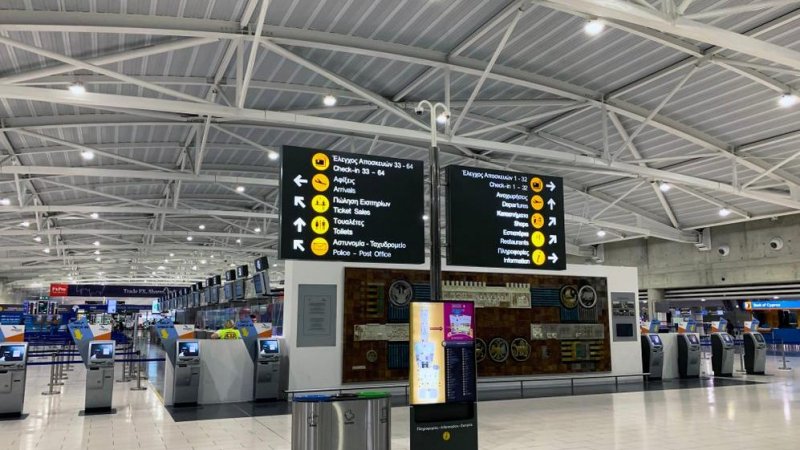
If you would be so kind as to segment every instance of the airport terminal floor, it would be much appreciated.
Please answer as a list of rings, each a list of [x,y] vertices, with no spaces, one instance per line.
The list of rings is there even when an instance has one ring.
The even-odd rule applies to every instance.
[[[489,450],[559,449],[570,450],[627,449],[663,449],[665,440],[678,439],[683,450],[727,450],[733,448],[756,448],[787,449],[796,448],[798,437],[797,421],[800,416],[800,375],[797,371],[777,372],[776,358],[770,358],[767,368],[768,376],[736,376],[737,380],[747,378],[757,384],[708,388],[658,390],[486,401],[480,401],[479,448]],[[176,422],[161,402],[151,385],[144,391],[130,391],[131,383],[116,383],[114,397],[115,415],[82,416],[84,367],[75,365],[59,396],[43,396],[48,378],[47,367],[29,368],[26,410],[29,414],[24,420],[0,421],[0,441],[5,449],[172,450],[291,449],[291,414]],[[408,424],[409,415],[407,406],[392,408],[392,450],[409,450]],[[789,358],[789,365],[800,363],[800,358]],[[148,373],[157,371],[153,364]]]

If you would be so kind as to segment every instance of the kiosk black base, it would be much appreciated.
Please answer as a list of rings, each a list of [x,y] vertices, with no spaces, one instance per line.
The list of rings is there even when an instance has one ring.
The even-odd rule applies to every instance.
[[[172,405],[175,408],[203,408],[196,402],[186,402],[182,403],[176,403]]]
[[[410,417],[410,448],[414,450],[438,450],[443,449],[466,450],[478,450],[478,429],[476,403],[455,403],[451,404],[421,405],[411,406]]]
[[[107,415],[108,414],[116,414],[117,412],[116,408],[108,408],[104,407],[102,408],[91,408],[83,410],[79,412],[79,416]]]
[[[24,419],[28,417],[28,414],[18,413],[3,413],[1,414],[0,415],[0,421],[25,420]]]

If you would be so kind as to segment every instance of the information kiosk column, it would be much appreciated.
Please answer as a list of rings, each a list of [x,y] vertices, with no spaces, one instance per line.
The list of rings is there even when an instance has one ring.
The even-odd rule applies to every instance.
[[[663,344],[659,335],[655,334],[642,335],[641,343],[642,353],[643,369],[645,373],[649,373],[649,379],[654,380],[660,380],[662,377],[664,361],[664,351]]]
[[[764,374],[765,372],[767,344],[761,333],[753,331],[744,333],[744,348],[745,370],[747,374]]]
[[[86,363],[87,370],[86,377],[85,413],[98,412],[106,412],[111,410],[112,402],[114,379],[115,341],[90,341],[88,356]]]
[[[277,339],[258,339],[257,344],[258,348],[257,357],[255,362],[254,395],[254,401],[273,400],[279,398],[280,386],[279,388],[281,359],[280,344]]]
[[[174,396],[173,404],[177,406],[184,405],[196,405],[198,402],[200,379],[201,363],[199,342],[196,340],[178,340],[176,344],[176,353],[174,373],[174,386],[173,390]]]
[[[699,378],[700,370],[701,350],[700,341],[696,334],[678,334],[678,369],[680,378]]]
[[[27,348],[28,344],[24,342],[8,343],[0,344],[0,416],[22,415],[25,394],[27,353]]]
[[[724,332],[716,332],[711,335],[712,349],[712,367],[715,376],[724,376],[728,377],[732,376],[735,355],[734,340],[732,336]]]

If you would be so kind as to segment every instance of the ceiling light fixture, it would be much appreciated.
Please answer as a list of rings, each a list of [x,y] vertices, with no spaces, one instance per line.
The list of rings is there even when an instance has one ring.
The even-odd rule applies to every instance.
[[[239,193],[244,193],[246,189],[244,186],[237,186],[235,190]]]
[[[193,237],[191,236],[187,236],[186,239],[188,241],[193,241]]]
[[[436,120],[438,124],[442,125],[446,124],[449,120],[450,117],[448,113],[444,112],[443,112],[437,116]]]
[[[20,226],[26,228],[30,227],[30,222],[28,221],[24,221],[20,223]]]
[[[174,253],[170,253],[169,255],[170,257],[174,257],[176,255]]]
[[[95,219],[99,219],[99,214],[95,212],[90,214],[90,218]]]
[[[236,244],[240,244],[242,243],[241,239],[236,239]]]
[[[426,214],[425,213],[422,217],[423,222],[424,221],[428,221],[429,220],[429,216]]]
[[[75,95],[82,95],[86,93],[86,89],[84,84],[80,81],[76,81],[71,84],[70,84],[68,88],[71,93]]]
[[[273,161],[279,159],[279,153],[275,152],[271,152],[268,154],[268,158]]]
[[[50,253],[50,249],[49,248],[45,248],[43,249],[44,253],[50,254],[48,253]]]
[[[595,36],[601,33],[605,29],[605,24],[601,20],[597,19],[593,19],[586,22],[584,26],[584,32],[588,35]]]
[[[195,271],[199,270],[198,269],[196,265],[194,266],[192,266],[192,270]]]
[[[706,299],[705,298],[701,298],[701,302],[706,302]]]
[[[671,185],[670,184],[665,182],[661,182],[659,186],[660,191],[663,192],[667,192],[671,189]]]
[[[98,247],[100,246],[100,242],[98,241],[94,241],[93,244],[94,246]]]
[[[796,95],[787,93],[780,96],[778,100],[779,106],[784,108],[788,108],[793,106],[797,104],[799,99]]]
[[[256,227],[254,230],[255,233],[260,233],[262,231],[260,227]]]
[[[102,261],[101,260],[101,256],[100,258],[99,256],[94,259],[98,262]]]
[[[99,255],[100,253],[100,251],[99,250],[95,250],[94,253],[95,255]]]
[[[598,237],[605,237],[607,233],[603,230],[598,230],[596,234],[597,234]]]
[[[205,225],[202,224],[197,227],[201,230],[205,230],[206,226],[205,228]]]
[[[10,206],[11,202],[12,201],[8,198],[2,198],[4,199],[0,199],[0,205],[5,206]]]
[[[35,236],[33,239],[34,241],[38,243],[38,242],[42,242],[42,238],[39,236]]]
[[[92,151],[87,150],[80,152],[81,157],[85,160],[89,161],[94,159],[95,155],[96,154]]]
[[[337,101],[336,97],[330,94],[327,94],[323,99],[323,104],[326,106],[331,107],[336,105]]]
[[[162,271],[166,270],[165,269],[165,267],[163,266],[159,266],[158,265],[157,270]]]
[[[724,207],[719,210],[719,215],[722,217],[726,217],[730,215],[731,211],[728,209]]]
[[[164,259],[164,263],[167,264],[169,263],[169,260],[168,259]]]

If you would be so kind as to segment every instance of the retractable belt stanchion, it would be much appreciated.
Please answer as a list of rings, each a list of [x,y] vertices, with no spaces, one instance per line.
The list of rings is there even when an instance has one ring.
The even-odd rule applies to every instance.
[[[785,371],[790,371],[793,369],[789,367],[787,367],[786,354],[785,349],[786,351],[786,345],[783,340],[782,342],[781,340],[782,358],[782,366],[778,368],[778,370]]]
[[[55,392],[54,386],[56,386],[55,377],[55,367],[56,357],[54,352],[51,358],[52,363],[53,363],[50,367],[50,379],[48,385],[49,386],[48,391],[42,393],[42,395],[48,396],[52,395],[61,394],[60,390]]]
[[[136,349],[136,355],[139,360],[136,379],[137,383],[135,387],[131,387],[130,390],[135,391],[140,391],[147,390],[147,388],[141,385],[142,376],[142,372],[143,368],[142,367],[143,363],[140,350]]]

